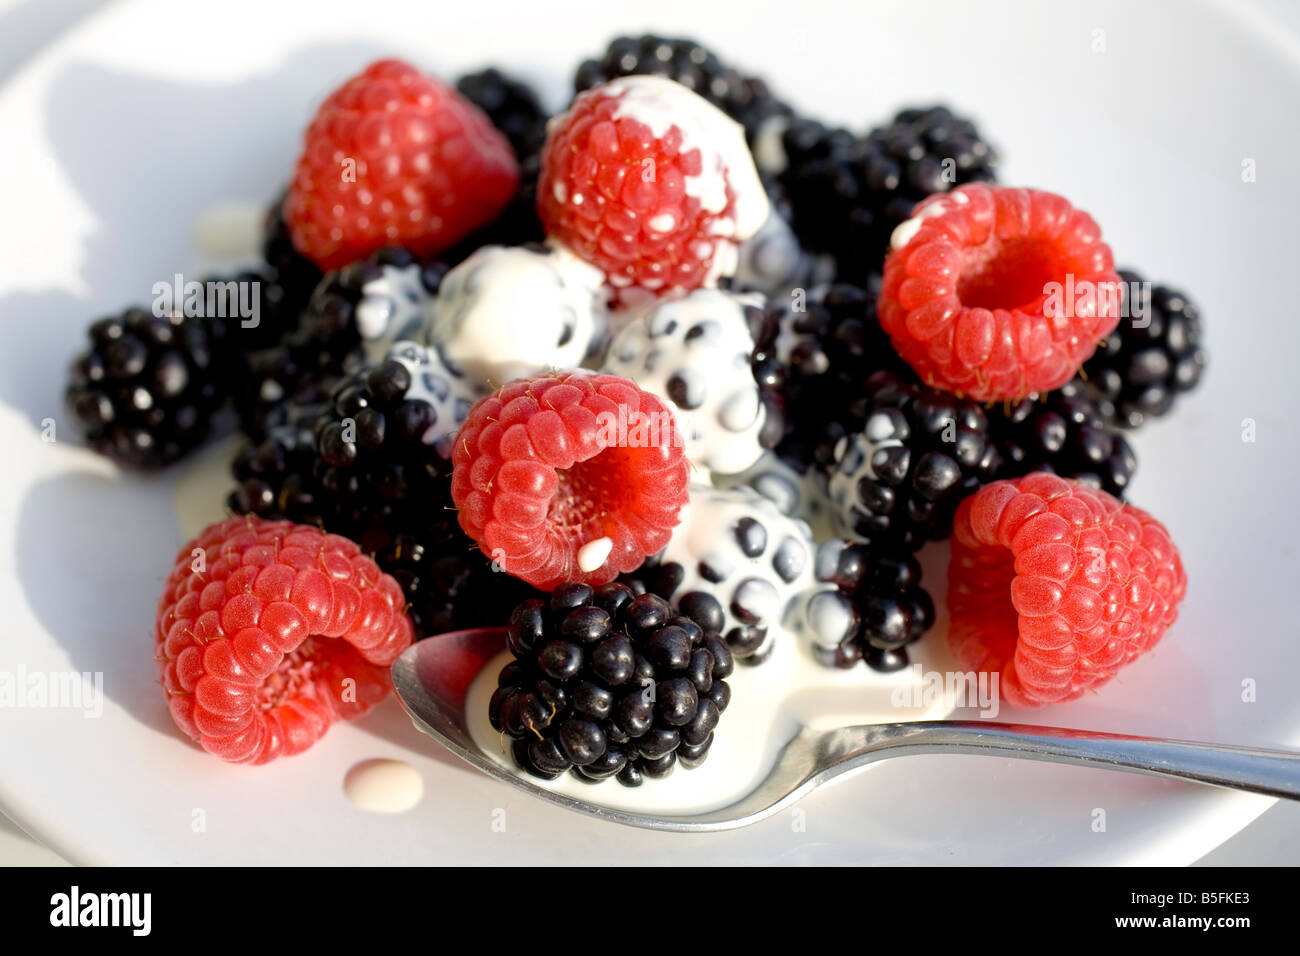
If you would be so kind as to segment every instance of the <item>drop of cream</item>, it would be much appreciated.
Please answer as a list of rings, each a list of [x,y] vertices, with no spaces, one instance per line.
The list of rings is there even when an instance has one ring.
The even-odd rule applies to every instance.
[[[376,758],[363,761],[353,766],[345,776],[343,787],[345,796],[356,807],[367,812],[393,814],[406,812],[416,806],[424,795],[424,782],[418,770],[404,761]]]
[[[212,206],[201,212],[193,227],[193,241],[202,253],[218,259],[237,259],[256,254],[260,243],[265,207],[260,204],[244,201],[229,201]]]
[[[580,548],[577,554],[578,565],[581,572],[589,573],[601,567],[609,556],[612,550],[613,542],[609,537],[603,537],[587,543]]]

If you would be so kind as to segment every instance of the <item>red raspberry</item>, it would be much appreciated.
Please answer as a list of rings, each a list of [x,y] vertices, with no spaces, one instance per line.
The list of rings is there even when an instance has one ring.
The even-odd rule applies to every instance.
[[[285,521],[270,522],[245,515],[211,525],[181,549],[158,604],[154,646],[172,716],[178,727],[207,751],[231,762],[258,764],[304,751],[320,738],[334,720],[355,718],[385,697],[391,688],[388,668],[414,636],[400,586],[348,539]]]
[[[1070,700],[1109,681],[1120,669],[1154,646],[1173,622],[1186,589],[1186,576],[1178,552],[1165,528],[1144,511],[1122,503],[1107,494],[1044,472],[993,483],[963,501],[956,513],[948,594],[950,645],[964,668],[1000,673],[1000,689],[1006,701],[1022,707]]]
[[[387,244],[401,245],[423,258],[434,255],[494,219],[517,190],[519,169],[508,141],[478,108],[456,92],[398,59],[375,62],[335,91],[319,108],[308,129],[284,210],[294,246],[323,269],[332,269],[363,258]]]
[[[461,527],[500,568],[540,588],[549,589],[566,580],[600,585],[636,568],[667,544],[687,497],[688,467],[673,415],[658,398],[618,376],[575,371],[513,381],[473,406],[457,437],[453,457],[452,495]]]
[[[1111,252],[1094,220],[1059,196],[1040,190],[991,186],[977,182],[925,199],[894,235],[894,247],[886,259],[878,313],[880,322],[900,354],[926,383],[981,401],[1017,399],[1058,387],[1072,377],[1119,320],[1119,283]]]
[[[761,213],[753,207],[757,178],[739,126],[696,94],[665,78],[640,76],[614,81],[581,94],[565,114],[553,120],[543,152],[538,192],[538,212],[548,234],[603,271],[615,291],[634,286],[646,296],[699,288],[735,271],[737,241],[756,229],[767,209],[763,198]]]

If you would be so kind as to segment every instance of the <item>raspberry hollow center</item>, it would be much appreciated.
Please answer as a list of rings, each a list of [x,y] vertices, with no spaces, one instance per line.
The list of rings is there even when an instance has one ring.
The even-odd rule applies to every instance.
[[[558,487],[549,504],[547,521],[557,533],[571,542],[581,544],[605,535],[612,516],[620,513],[625,506],[632,480],[625,449],[609,448],[587,460],[576,463],[567,470],[557,472]]]
[[[968,251],[965,265],[957,282],[957,293],[963,305],[974,308],[1034,311],[1037,303],[1046,295],[1048,283],[1061,281],[1059,262],[1053,250],[1038,240],[1017,239],[1002,241],[994,237],[982,246]]]
[[[265,713],[304,693],[305,689],[318,678],[318,657],[322,650],[320,643],[323,639],[312,636],[307,638],[293,651],[285,655],[282,661],[257,690],[257,709]]]

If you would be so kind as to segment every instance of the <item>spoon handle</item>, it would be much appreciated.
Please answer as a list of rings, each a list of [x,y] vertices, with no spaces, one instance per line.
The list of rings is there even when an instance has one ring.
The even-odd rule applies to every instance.
[[[886,746],[900,746],[911,752],[982,754],[1106,768],[1158,775],[1285,798],[1300,799],[1300,752],[1253,748],[1028,725],[971,721],[931,721],[891,725],[897,729]]]

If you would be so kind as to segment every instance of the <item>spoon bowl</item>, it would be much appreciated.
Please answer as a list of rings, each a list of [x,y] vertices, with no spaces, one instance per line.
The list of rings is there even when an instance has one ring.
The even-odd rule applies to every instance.
[[[828,782],[883,758],[914,754],[978,754],[1088,766],[1163,776],[1300,800],[1300,752],[1271,750],[987,721],[915,721],[848,726],[826,730],[802,727],[781,747],[767,775],[753,789],[724,808],[686,814],[651,814],[612,808],[555,791],[505,767],[483,752],[472,738],[466,704],[470,687],[483,668],[505,648],[504,627],[451,632],[415,643],[393,664],[392,675],[398,698],[416,727],[484,773],[548,802],[610,822],[656,830],[702,832],[740,828],[772,816]]]

